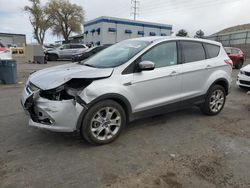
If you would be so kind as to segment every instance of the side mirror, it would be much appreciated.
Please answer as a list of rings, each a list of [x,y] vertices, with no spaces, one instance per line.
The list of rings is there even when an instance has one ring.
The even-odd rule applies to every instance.
[[[227,51],[227,55],[230,55],[232,53],[228,52]]]
[[[63,50],[63,47],[60,47],[60,50]]]
[[[153,62],[149,61],[143,61],[138,64],[139,65],[139,69],[142,71],[146,71],[153,70],[155,68],[155,64]]]

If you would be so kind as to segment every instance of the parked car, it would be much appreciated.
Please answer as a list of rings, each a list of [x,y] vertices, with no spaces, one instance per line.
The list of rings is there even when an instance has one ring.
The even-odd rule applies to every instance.
[[[7,49],[4,44],[0,41],[0,60],[3,59],[12,59],[12,54],[10,49],[9,51],[8,47]]]
[[[47,129],[52,131],[69,132],[79,130],[84,138],[89,142],[95,144],[106,144],[116,139],[127,123],[136,119],[155,115],[165,113],[183,108],[194,106],[199,106],[203,113],[209,115],[216,115],[222,110],[230,90],[232,66],[232,62],[228,57],[224,49],[220,43],[201,39],[196,39],[176,37],[146,37],[122,41],[104,50],[92,57],[80,63],[69,64],[50,68],[38,71],[32,74],[29,78],[23,91],[21,102],[24,108],[30,115],[29,125],[35,127]]]
[[[103,45],[101,46],[95,46],[91,48],[90,48],[84,52],[75,54],[72,55],[72,62],[78,62],[86,59],[97,53],[110,46],[111,45]]]
[[[45,56],[48,61],[55,61],[59,59],[72,59],[72,54],[85,52],[88,48],[86,45],[82,44],[64,44],[59,47],[51,49],[46,50],[45,52]]]
[[[248,65],[246,66],[241,69],[240,70],[239,74],[238,75],[237,80],[236,82],[238,86],[243,88],[248,87],[250,87],[250,65]]]
[[[230,47],[225,47],[225,49],[228,55],[233,62],[234,67],[237,69],[243,68],[242,67],[244,63],[245,58],[244,54],[241,49]]]

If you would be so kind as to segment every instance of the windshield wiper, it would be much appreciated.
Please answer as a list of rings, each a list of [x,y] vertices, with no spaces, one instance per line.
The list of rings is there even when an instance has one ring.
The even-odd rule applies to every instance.
[[[89,67],[97,68],[93,65],[89,64],[82,64]]]

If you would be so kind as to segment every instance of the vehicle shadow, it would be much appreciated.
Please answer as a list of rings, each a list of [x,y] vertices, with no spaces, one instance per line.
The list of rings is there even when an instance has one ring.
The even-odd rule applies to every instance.
[[[54,146],[74,147],[75,148],[91,148],[96,145],[94,145],[90,144],[84,140],[81,136],[79,130],[78,132],[68,133],[64,133],[52,132],[47,130],[43,130],[35,128],[32,128],[32,133],[36,140],[36,144],[51,144]],[[127,139],[126,133],[139,130],[144,129],[151,126],[163,126],[169,122],[170,121],[174,121],[174,119],[184,118],[188,116],[193,116],[198,117],[203,115],[199,110],[198,108],[194,107],[193,108],[172,112],[167,114],[159,115],[147,118],[140,119],[127,124],[127,125],[122,133],[123,136],[122,136],[118,138],[119,142],[124,142],[123,138],[124,139]],[[116,145],[117,140],[110,144],[112,144]],[[100,147],[102,146],[97,146]]]

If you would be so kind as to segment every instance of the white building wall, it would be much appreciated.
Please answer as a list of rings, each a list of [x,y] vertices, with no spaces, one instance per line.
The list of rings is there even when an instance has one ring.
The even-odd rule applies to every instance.
[[[111,19],[105,22],[101,22],[97,23],[93,22],[93,24],[89,24],[89,26],[85,26],[84,28],[85,32],[88,31],[88,32],[87,36],[85,33],[84,38],[84,42],[87,43],[91,43],[95,44],[99,41],[101,45],[108,44],[113,44],[118,42],[124,40],[131,38],[143,37],[143,35],[138,35],[138,31],[142,31],[144,32],[144,36],[150,36],[150,32],[153,32],[157,35],[155,36],[159,36],[163,33],[167,35],[171,35],[171,29],[161,28],[161,25],[159,25],[152,23],[150,23],[155,25],[150,27],[146,25],[150,25],[149,24],[145,24],[146,26],[137,25],[133,23],[133,21],[128,21],[130,20],[124,21],[130,24],[122,23],[118,20],[120,19],[113,20]],[[100,34],[99,34],[95,31],[92,35],[91,31],[100,28]],[[125,33],[125,30],[131,30],[132,32],[131,34]],[[115,29],[116,31],[115,32],[111,32],[110,33],[109,28]],[[137,23],[141,24],[141,21]],[[104,18],[106,17],[101,17]],[[112,22],[117,22],[115,23]]]

